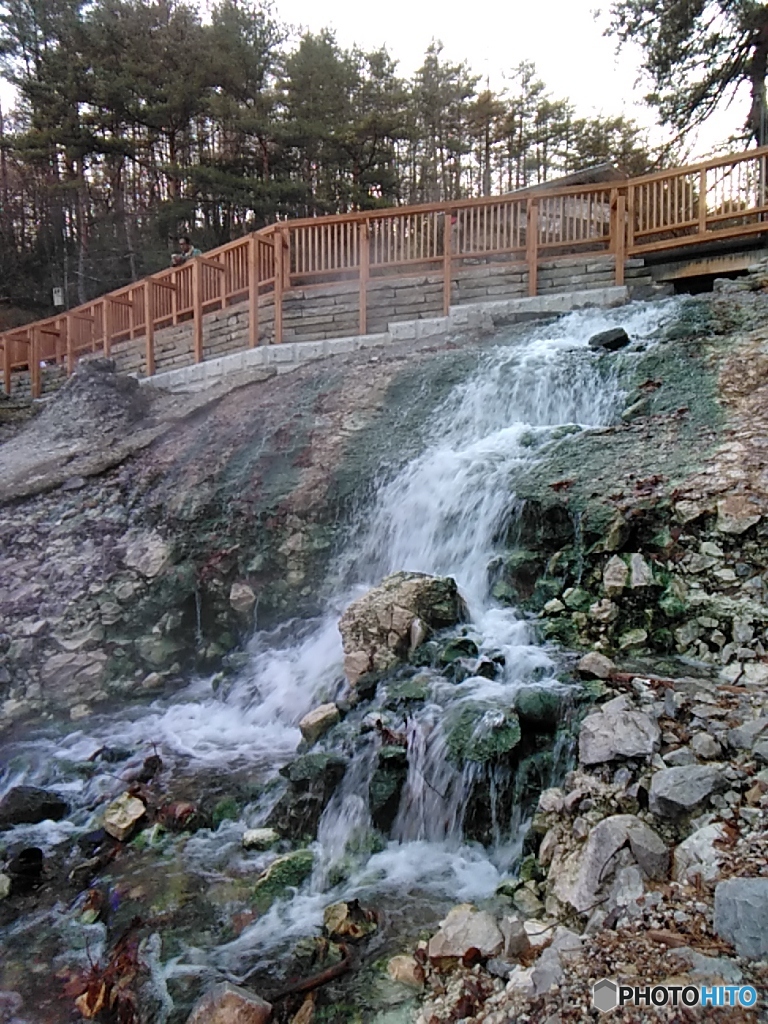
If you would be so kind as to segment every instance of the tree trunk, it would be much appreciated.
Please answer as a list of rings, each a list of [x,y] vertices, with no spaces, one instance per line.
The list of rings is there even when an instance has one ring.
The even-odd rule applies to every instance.
[[[752,101],[748,119],[748,126],[758,146],[765,145],[768,140],[768,131],[766,105],[766,90],[765,81],[768,70],[768,6],[764,6],[761,10],[761,19],[757,27],[752,43],[753,51],[750,63],[750,77]]]

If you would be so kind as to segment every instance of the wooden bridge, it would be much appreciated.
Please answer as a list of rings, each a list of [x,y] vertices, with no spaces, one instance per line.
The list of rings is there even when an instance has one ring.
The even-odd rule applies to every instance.
[[[621,283],[647,259],[686,259],[690,274],[691,254],[717,243],[731,250],[749,246],[768,231],[768,151],[767,147],[632,179],[441,203],[280,222],[213,250],[185,265],[142,279],[79,307],[1,334],[3,389],[10,395],[14,379],[28,378],[33,398],[41,395],[44,366],[58,366],[71,373],[78,358],[94,352],[117,358],[119,367],[144,377],[228,351],[281,342],[370,333],[391,320],[447,313],[451,305],[492,297],[539,294],[543,284],[547,290],[575,289],[581,272],[590,270],[598,284]]]

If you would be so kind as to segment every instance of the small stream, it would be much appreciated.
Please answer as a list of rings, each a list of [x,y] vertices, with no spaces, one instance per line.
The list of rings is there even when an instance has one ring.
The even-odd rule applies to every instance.
[[[674,302],[577,313],[486,349],[476,372],[452,393],[425,429],[423,452],[390,479],[382,480],[368,510],[354,523],[333,572],[340,584],[324,615],[315,621],[291,622],[251,638],[247,668],[223,685],[198,677],[176,695],[64,726],[28,729],[5,744],[0,763],[0,794],[21,783],[51,788],[66,798],[73,810],[63,822],[21,826],[0,834],[0,851],[36,845],[65,871],[78,857],[77,839],[97,826],[105,803],[125,790],[125,779],[155,749],[178,798],[194,799],[208,787],[225,796],[231,786],[240,794],[236,809],[217,826],[186,835],[145,834],[94,883],[108,886],[115,921],[85,925],[77,915],[77,889],[64,889],[55,905],[41,906],[0,929],[0,1023],[53,1024],[74,1019],[54,980],[98,960],[118,932],[117,923],[138,910],[147,917],[177,914],[171,932],[159,925],[142,947],[153,989],[153,1022],[185,1020],[181,1010],[212,980],[280,977],[286,956],[298,940],[318,931],[326,905],[350,897],[379,910],[391,933],[414,937],[421,928],[433,928],[444,909],[456,902],[489,898],[519,860],[525,827],[522,808],[509,805],[514,780],[475,762],[458,765],[448,756],[445,722],[468,706],[487,708],[483,721],[490,731],[521,688],[535,686],[569,692],[554,651],[537,644],[531,621],[489,596],[489,568],[515,513],[514,476],[535,457],[536,443],[566,424],[586,428],[610,423],[622,407],[619,367],[632,351],[601,359],[586,346],[593,333],[621,324],[635,341],[651,340],[671,314]],[[398,569],[454,576],[471,613],[465,632],[496,670],[494,679],[476,674],[455,683],[431,667],[419,674],[427,696],[402,714],[386,682],[313,749],[344,754],[350,765],[319,821],[312,874],[290,900],[278,901],[261,917],[247,915],[247,888],[275,855],[242,850],[242,832],[265,822],[285,783],[276,772],[296,755],[301,738],[297,723],[312,707],[346,696],[338,618],[350,601]],[[380,744],[370,720],[377,715],[407,735],[407,765],[400,800],[386,837],[374,826],[368,796]],[[466,817],[479,785],[487,796],[487,842],[469,836]],[[568,741],[559,738],[548,762],[550,775],[566,770],[569,754]],[[87,759],[104,747],[119,753],[116,763]],[[235,935],[229,919],[240,915]]]

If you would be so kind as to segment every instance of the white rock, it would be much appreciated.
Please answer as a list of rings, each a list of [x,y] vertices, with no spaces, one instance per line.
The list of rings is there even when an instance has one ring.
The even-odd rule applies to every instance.
[[[266,850],[280,840],[280,834],[271,828],[266,827],[246,830],[242,837],[242,845],[245,849]]]
[[[137,824],[147,811],[142,801],[128,793],[124,793],[106,807],[104,814],[104,828],[106,832],[118,840],[123,841],[129,837]]]
[[[717,507],[718,518],[716,524],[716,528],[719,532],[734,535],[739,535],[743,533],[753,525],[760,521],[761,515],[746,495],[733,495],[718,502]]]
[[[392,980],[416,989],[420,989],[424,986],[425,973],[423,968],[412,955],[398,955],[391,958],[387,965],[387,973]]]
[[[672,876],[674,880],[687,884],[696,884],[697,877],[706,882],[713,881],[718,878],[723,851],[717,848],[714,843],[725,838],[725,831],[722,823],[713,823],[695,831],[676,847],[673,856]]]
[[[629,569],[623,560],[618,555],[613,555],[606,564],[603,571],[603,586],[606,594],[609,598],[620,596],[626,585],[629,577]]]
[[[251,612],[256,603],[256,595],[252,588],[246,583],[242,582],[236,582],[232,584],[229,595],[229,601],[230,605],[236,613],[246,615]]]
[[[536,994],[536,988],[533,979],[534,967],[526,968],[516,965],[509,977],[506,987],[506,991],[511,994],[515,992],[525,996],[531,997]]]
[[[10,893],[11,883],[11,878],[7,875],[0,872],[0,899],[7,898]]]
[[[589,678],[608,679],[611,673],[616,667],[612,660],[596,651],[592,651],[584,655],[577,664],[577,672],[584,678]]]
[[[305,715],[298,724],[303,737],[310,744],[314,743],[326,732],[340,721],[340,713],[336,703],[328,703],[319,706]]]
[[[125,564],[148,578],[156,577],[171,562],[171,549],[164,539],[157,533],[148,531],[133,535],[127,545],[124,557]]]
[[[542,813],[558,813],[562,812],[564,804],[564,799],[562,790],[557,787],[552,787],[541,792],[537,806],[537,810]]]
[[[654,580],[652,570],[641,554],[637,553],[630,554],[630,588],[635,589],[645,587],[653,584]]]
[[[504,937],[493,916],[487,912],[477,910],[472,904],[462,904],[453,908],[441,924],[439,931],[428,941],[428,955],[432,958],[450,957],[455,958],[462,958],[468,950],[475,948],[484,956],[494,956],[502,949]]]

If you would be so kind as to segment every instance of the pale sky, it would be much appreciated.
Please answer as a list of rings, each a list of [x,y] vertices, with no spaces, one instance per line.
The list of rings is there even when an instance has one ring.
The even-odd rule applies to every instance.
[[[481,5],[468,0],[388,0],[375,6],[354,0],[328,0],[322,5],[313,0],[274,0],[280,20],[315,31],[325,27],[334,27],[339,43],[348,48],[355,42],[367,50],[385,43],[391,54],[399,60],[401,74],[410,75],[419,67],[428,44],[434,37],[444,43],[444,56],[454,62],[466,59],[474,72],[488,78],[492,88],[501,89],[506,75],[523,60],[531,60],[555,99],[570,98],[580,115],[623,114],[645,125],[654,124],[654,113],[641,102],[647,88],[638,83],[639,52],[628,47],[617,55],[615,39],[603,36],[607,16],[594,17],[601,0],[514,0],[501,4]],[[708,125],[693,144],[692,156],[702,156],[743,124],[749,104],[741,96],[731,109]],[[603,8],[607,10],[611,0],[604,0]]]
[[[534,0],[481,6],[468,0],[385,0],[375,5],[354,0],[274,0],[278,19],[298,29],[334,28],[339,44],[349,48],[355,43],[368,50],[384,44],[399,62],[399,73],[409,76],[417,69],[432,38],[443,42],[445,58],[455,62],[467,60],[473,72],[489,79],[492,89],[503,89],[504,79],[521,60],[532,60],[554,98],[570,98],[580,115],[624,114],[647,126],[654,125],[653,113],[641,102],[646,86],[637,83],[639,60],[637,51],[627,48],[617,55],[615,40],[603,36],[606,15],[594,17],[601,0]],[[743,124],[748,107],[747,96],[740,96],[730,109],[707,124],[696,140],[690,138],[691,158],[704,156]],[[7,109],[12,98],[9,88],[0,82],[0,102]],[[660,142],[662,134],[654,128],[652,138]]]

